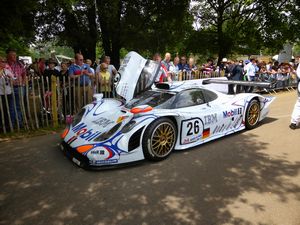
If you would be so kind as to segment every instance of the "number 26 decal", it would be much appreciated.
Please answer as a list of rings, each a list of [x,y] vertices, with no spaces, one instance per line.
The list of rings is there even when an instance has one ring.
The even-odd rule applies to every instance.
[[[193,120],[195,121],[191,121],[187,122],[187,134],[186,134],[187,136],[194,135],[198,134],[200,130],[200,125],[199,127],[200,121],[198,120]]]

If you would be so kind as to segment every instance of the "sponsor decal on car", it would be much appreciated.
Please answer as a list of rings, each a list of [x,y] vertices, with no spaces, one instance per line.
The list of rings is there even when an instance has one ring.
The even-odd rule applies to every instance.
[[[114,164],[118,163],[118,160],[116,159],[113,159],[109,160],[91,160],[89,161],[90,165],[97,165],[110,164]]]
[[[110,124],[114,123],[113,121],[103,117],[101,117],[96,120],[91,122],[93,123],[104,128],[108,126]]]
[[[99,146],[95,148],[94,148],[86,153],[87,157],[91,160],[108,160],[113,158],[116,154],[113,150],[106,146]]]
[[[206,128],[208,129],[204,129],[202,135],[203,140],[204,139],[209,137],[210,135],[210,128]]]
[[[203,123],[201,119],[199,118],[193,118],[188,120],[182,121],[181,128],[181,142],[182,144],[186,144],[198,141],[199,140],[202,138],[203,128]]]
[[[226,118],[231,117],[242,114],[242,108],[236,108],[238,109],[233,109],[229,111],[223,111],[223,117]]]
[[[214,114],[204,116],[204,124],[206,125],[210,125],[218,122],[217,118],[217,114],[216,113]]]
[[[243,116],[242,115],[238,117],[234,122],[232,126],[234,127],[232,128],[237,128],[239,124],[240,125],[241,124]]]
[[[74,137],[79,137],[85,140],[90,141],[95,138],[101,133],[100,131],[96,131],[96,133],[93,129],[89,129],[88,131],[87,127],[86,129],[87,125],[83,123],[80,123],[72,128],[72,130],[75,134],[76,133]],[[70,139],[69,141],[67,141],[69,144]]]

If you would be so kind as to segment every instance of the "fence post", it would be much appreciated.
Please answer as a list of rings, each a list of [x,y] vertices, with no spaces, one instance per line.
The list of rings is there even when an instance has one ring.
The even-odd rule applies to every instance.
[[[56,77],[52,75],[51,78],[51,84],[52,96],[51,100],[52,110],[53,126],[54,128],[58,127],[58,123],[57,106],[57,97],[56,90],[57,92],[56,85]]]
[[[39,124],[37,114],[36,101],[35,101],[36,99],[34,81],[34,77],[31,77],[32,83],[32,89],[33,97],[32,95],[33,101],[34,115],[37,129],[39,129]],[[38,82],[40,81],[37,81],[38,87],[37,87],[39,91],[39,84]],[[40,90],[39,92],[39,99],[40,97]],[[41,105],[42,107],[42,104]],[[43,115],[42,116],[43,118]],[[43,124],[44,126],[44,123]]]
[[[45,112],[46,124],[46,126],[49,126],[48,119],[48,112],[46,100],[45,91],[45,86],[48,82],[46,81],[48,80],[47,76],[44,82],[44,77],[40,78],[42,79],[42,94],[43,98],[44,106],[42,109],[42,117],[43,115],[43,111]],[[45,85],[45,81],[47,82]]]
[[[25,106],[24,102],[25,92],[24,94],[25,86],[23,91],[23,86],[22,86],[20,87],[19,88],[19,103],[21,111],[22,118],[23,122],[23,126],[25,130],[29,130],[28,124],[27,121]]]
[[[13,85],[11,82],[12,95],[13,103],[13,109],[15,114],[15,118],[12,118],[12,120],[15,120],[17,124],[17,129],[19,133],[20,131],[20,125],[18,117],[17,107],[16,106],[16,98]]]
[[[28,78],[27,75],[25,79],[26,84],[25,86],[26,88],[26,92],[25,90],[26,94],[26,98],[27,108],[29,121],[32,129],[34,129],[33,123],[31,115],[31,112],[29,98],[29,87],[28,89],[29,85]]]
[[[6,134],[6,126],[4,116],[4,111],[2,105],[2,99],[0,95],[0,106],[1,118],[3,129],[4,134]]]
[[[62,123],[62,114],[63,116],[62,107],[62,97],[63,97],[61,93],[60,85],[60,81],[58,76],[56,79],[57,95],[57,112],[59,116],[59,121],[61,125]]]
[[[180,71],[178,75],[178,81],[182,81],[182,73],[184,72]]]
[[[10,107],[9,104],[8,96],[5,94],[4,94],[4,100],[5,102],[4,103],[6,107],[8,117],[10,130],[12,132],[14,131],[12,123],[10,108],[8,107]],[[12,82],[10,79],[10,86]],[[5,90],[5,87],[4,85],[4,89]],[[4,93],[6,92],[4,91]]]

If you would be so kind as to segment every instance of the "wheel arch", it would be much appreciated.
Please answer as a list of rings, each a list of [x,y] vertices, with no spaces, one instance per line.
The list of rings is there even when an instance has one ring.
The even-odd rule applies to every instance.
[[[141,138],[144,156],[146,159],[155,160],[153,161],[158,161],[163,159],[167,157],[169,157],[168,156],[161,158],[153,157],[153,155],[147,152],[145,148],[145,143],[146,145],[145,139],[146,141],[148,129],[152,129],[150,127],[157,121],[162,119],[167,119],[174,124],[173,125],[173,126],[175,130],[175,140],[173,148],[174,149],[176,145],[178,137],[178,124],[176,119],[175,116],[171,115],[163,115],[158,117],[152,121],[148,125],[144,127],[143,132]]]

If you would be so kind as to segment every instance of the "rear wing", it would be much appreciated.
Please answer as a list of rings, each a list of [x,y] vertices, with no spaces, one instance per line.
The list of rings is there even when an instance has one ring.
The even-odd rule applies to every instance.
[[[252,86],[266,88],[273,88],[275,84],[275,83],[268,82],[264,82],[246,81],[242,81],[219,79],[204,79],[202,83],[203,85],[212,84],[231,84],[245,86]]]

